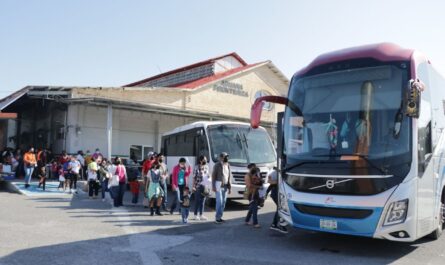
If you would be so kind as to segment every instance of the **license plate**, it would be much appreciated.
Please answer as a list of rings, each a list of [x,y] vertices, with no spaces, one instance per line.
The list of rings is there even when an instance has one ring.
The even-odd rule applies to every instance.
[[[322,229],[333,230],[337,230],[337,222],[336,220],[332,220],[320,219],[320,228]]]

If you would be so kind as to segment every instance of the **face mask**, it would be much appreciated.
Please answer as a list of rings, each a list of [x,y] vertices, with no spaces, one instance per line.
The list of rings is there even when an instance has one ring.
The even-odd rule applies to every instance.
[[[228,161],[228,157],[224,157],[223,162],[227,163]]]
[[[250,171],[251,175],[256,175],[257,172],[256,169],[251,169]]]
[[[159,159],[159,162],[162,163],[163,161],[163,159]]]
[[[202,165],[206,165],[207,163],[207,161],[202,161]]]

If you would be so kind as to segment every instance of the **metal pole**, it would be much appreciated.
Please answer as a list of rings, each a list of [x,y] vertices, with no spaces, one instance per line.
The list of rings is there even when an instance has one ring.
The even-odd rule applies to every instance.
[[[109,159],[111,159],[112,149],[112,126],[113,121],[112,112],[112,106],[110,103],[107,108],[107,154]]]

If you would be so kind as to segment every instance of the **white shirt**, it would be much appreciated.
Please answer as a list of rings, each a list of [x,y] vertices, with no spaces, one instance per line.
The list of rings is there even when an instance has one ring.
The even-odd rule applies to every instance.
[[[76,158],[83,167],[85,164],[85,160],[83,156],[79,154],[78,154]]]
[[[228,163],[223,163],[223,184],[227,184],[229,181],[229,167]]]
[[[80,162],[76,160],[77,161],[71,161],[70,163],[71,171],[75,173],[75,174],[79,174],[81,166]]]

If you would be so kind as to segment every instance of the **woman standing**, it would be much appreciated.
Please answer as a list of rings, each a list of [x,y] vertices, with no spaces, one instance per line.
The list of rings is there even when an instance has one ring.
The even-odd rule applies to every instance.
[[[194,175],[193,191],[195,192],[195,197],[194,220],[207,220],[207,218],[203,215],[203,211],[205,207],[205,198],[209,195],[211,182],[209,172],[209,168],[207,164],[207,158],[204,156],[200,156],[198,163],[195,168]]]
[[[185,158],[180,158],[178,165],[177,165],[173,168],[172,177],[172,189],[175,193],[176,191],[176,196],[175,196],[170,210],[170,214],[174,214],[173,213],[177,206],[178,202],[182,202],[183,196],[183,191],[187,184],[187,179],[188,177],[191,173],[191,167],[190,165]]]
[[[258,170],[255,164],[250,164],[248,167],[249,171],[246,175],[245,178],[247,197],[249,201],[249,209],[245,221],[246,225],[254,225],[255,228],[260,228],[260,225],[258,224],[258,220],[257,216],[259,203],[260,198],[258,190],[262,187],[262,182],[261,178],[259,178],[258,174]],[[251,224],[250,222],[251,217],[253,222]]]
[[[114,206],[116,207],[123,206],[123,199],[126,187],[127,179],[127,174],[125,166],[122,163],[121,158],[117,157],[115,159],[116,168],[115,175],[117,175],[119,183],[116,196],[114,196]]]
[[[149,205],[151,213],[151,216],[153,216],[155,211],[155,213],[159,216],[163,216],[160,212],[160,207],[162,203],[162,199],[164,195],[164,192],[161,186],[161,181],[162,177],[161,175],[160,164],[156,162],[156,163],[153,164],[151,169],[148,173],[148,178],[147,197],[149,201]]]
[[[25,173],[25,188],[28,188],[30,185],[31,177],[35,168],[37,164],[36,157],[34,153],[34,149],[33,147],[29,147],[27,154],[26,152],[23,159],[24,163]]]
[[[100,178],[101,188],[102,201],[105,201],[105,194],[108,190],[108,181],[110,177],[110,174],[108,170],[108,161],[105,159],[103,159],[98,169],[99,174]]]

